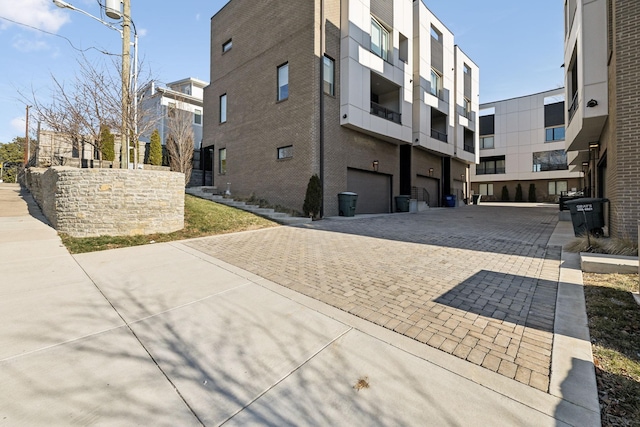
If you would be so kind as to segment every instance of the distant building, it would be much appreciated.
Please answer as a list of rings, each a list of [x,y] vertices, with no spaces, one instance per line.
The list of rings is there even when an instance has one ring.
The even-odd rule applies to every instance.
[[[566,113],[566,149],[579,153],[571,164],[577,170],[584,169],[592,196],[609,198],[610,202],[607,214],[610,234],[615,237],[638,239],[638,221],[640,217],[640,201],[638,183],[640,172],[640,115],[638,111],[638,95],[640,91],[640,75],[638,68],[640,61],[640,2],[616,0],[566,0],[565,5],[565,88],[568,107]]]
[[[166,84],[166,86],[160,85],[154,80],[142,90],[140,94],[142,101],[141,109],[145,110],[147,115],[153,120],[157,120],[155,128],[159,131],[161,139],[163,145],[166,144],[167,136],[167,120],[173,108],[187,111],[193,114],[194,148],[199,150],[202,139],[203,117],[203,92],[204,88],[209,83],[193,78],[187,78]],[[148,144],[150,135],[153,129],[148,133],[139,138]]]
[[[231,0],[211,19],[211,83],[205,90],[205,129],[203,146],[214,150],[214,183],[223,189],[229,183],[232,194],[248,197],[252,195],[301,212],[309,177],[317,173],[322,181],[324,216],[339,215],[338,193],[348,191],[358,193],[356,213],[395,212],[394,196],[411,195],[433,206],[440,206],[448,194],[464,199],[468,192],[468,167],[477,162],[479,69],[454,42],[453,34],[418,0],[282,0],[275,2]]]
[[[582,191],[585,186],[581,171],[569,171],[567,154],[565,150],[565,115],[564,88],[531,95],[488,103],[480,105],[480,154],[479,163],[471,172],[471,182],[473,193],[481,195],[481,200],[498,201],[502,200],[503,187],[507,188],[510,201],[514,201],[518,184],[521,186],[524,202],[529,200],[529,189],[532,184],[535,188],[536,202],[557,202],[560,195],[564,192]]]

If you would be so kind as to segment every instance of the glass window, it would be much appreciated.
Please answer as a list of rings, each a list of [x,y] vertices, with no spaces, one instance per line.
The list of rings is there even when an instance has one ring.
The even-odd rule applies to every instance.
[[[568,182],[566,181],[550,181],[548,184],[548,194],[551,195],[561,195],[562,193],[567,191],[568,187]]]
[[[194,124],[199,125],[203,124],[202,123],[202,110],[198,109],[195,109],[194,112]]]
[[[176,114],[176,103],[169,103],[168,105],[167,112],[167,116],[171,118],[174,118]]]
[[[335,94],[335,87],[334,83],[335,75],[335,65],[334,60],[324,55],[324,93],[334,96]]]
[[[278,148],[277,157],[279,159],[293,158],[293,147],[291,144],[290,146],[280,147]]]
[[[439,41],[441,40],[442,35],[437,29],[432,26],[431,25],[430,33],[432,38]]]
[[[567,157],[565,151],[561,149],[562,150],[555,150],[543,152],[533,152],[533,172],[564,170],[568,170]]]
[[[222,45],[222,52],[225,53],[232,49],[232,40],[230,39]]]
[[[383,59],[388,60],[389,33],[378,21],[371,17],[371,51]]]
[[[439,73],[433,69],[431,69],[430,91],[434,96],[438,96],[439,91],[441,86],[441,77]]]
[[[223,148],[219,150],[219,173],[223,175],[226,174],[226,164],[227,166],[226,159],[226,148]]]
[[[279,101],[287,99],[289,92],[288,88],[289,82],[288,84],[289,76],[288,67],[288,63],[278,67],[277,73],[278,83],[278,87],[277,100]]]
[[[493,149],[494,147],[494,136],[488,136],[484,137],[480,137],[480,148],[483,149]]]
[[[499,156],[497,157],[491,157],[481,158],[479,163],[476,167],[476,175],[495,174],[506,174],[506,164],[504,156]]]
[[[220,123],[225,123],[227,120],[227,96],[228,95],[224,94],[220,96],[220,115],[219,120],[220,118]]]
[[[493,196],[493,186],[492,182],[487,184],[479,184],[479,194],[482,195],[489,196]]]
[[[545,131],[545,142],[560,141],[565,139],[565,127],[563,126],[559,126],[561,127],[547,128]]]

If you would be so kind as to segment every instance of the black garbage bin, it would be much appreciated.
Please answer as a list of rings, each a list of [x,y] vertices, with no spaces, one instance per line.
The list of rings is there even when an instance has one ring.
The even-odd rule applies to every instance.
[[[351,192],[342,192],[338,194],[339,204],[339,216],[352,217],[356,214],[355,213],[358,194]]]
[[[446,195],[445,198],[445,207],[456,207],[456,195]]]
[[[409,212],[410,204],[410,196],[408,195],[400,195],[395,197],[396,212]]]
[[[604,218],[604,203],[610,201],[605,198],[581,198],[577,199],[564,201],[570,211],[575,236],[585,235],[587,232],[597,237],[603,236]]]
[[[478,205],[480,201],[481,197],[481,195],[479,194],[474,194],[473,196],[472,194],[473,205]]]

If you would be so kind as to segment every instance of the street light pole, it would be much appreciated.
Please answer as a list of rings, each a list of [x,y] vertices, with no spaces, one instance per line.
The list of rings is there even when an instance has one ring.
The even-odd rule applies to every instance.
[[[129,145],[130,131],[129,126],[131,99],[131,79],[133,79],[135,91],[133,101],[134,129],[135,133],[134,135],[137,139],[137,56],[138,40],[137,31],[134,31],[134,75],[131,77],[131,57],[130,53],[131,39],[131,15],[130,0],[107,0],[106,15],[113,19],[118,19],[122,18],[122,31],[105,21],[71,5],[63,0],[52,0],[55,5],[62,8],[67,8],[81,13],[120,33],[122,38],[122,72],[121,81],[122,85],[121,102],[122,113],[121,136],[121,168],[129,168]],[[123,9],[121,15],[119,9],[121,3]],[[138,156],[134,155],[134,163]]]
[[[131,23],[130,12],[130,0],[122,0],[123,8],[122,37],[123,42],[122,47],[122,125],[121,150],[122,167],[129,168],[129,135],[128,122],[129,118],[130,76],[130,27]],[[123,150],[126,155],[122,155]]]

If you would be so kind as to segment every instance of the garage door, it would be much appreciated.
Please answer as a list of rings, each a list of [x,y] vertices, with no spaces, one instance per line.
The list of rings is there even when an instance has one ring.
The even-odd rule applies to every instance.
[[[415,183],[417,188],[424,188],[428,192],[429,198],[429,207],[436,207],[440,206],[440,202],[439,181],[438,179],[421,175],[417,175]]]
[[[353,169],[347,169],[347,191],[358,193],[356,208],[356,214],[375,213],[391,213],[391,176],[383,174],[376,173]]]

